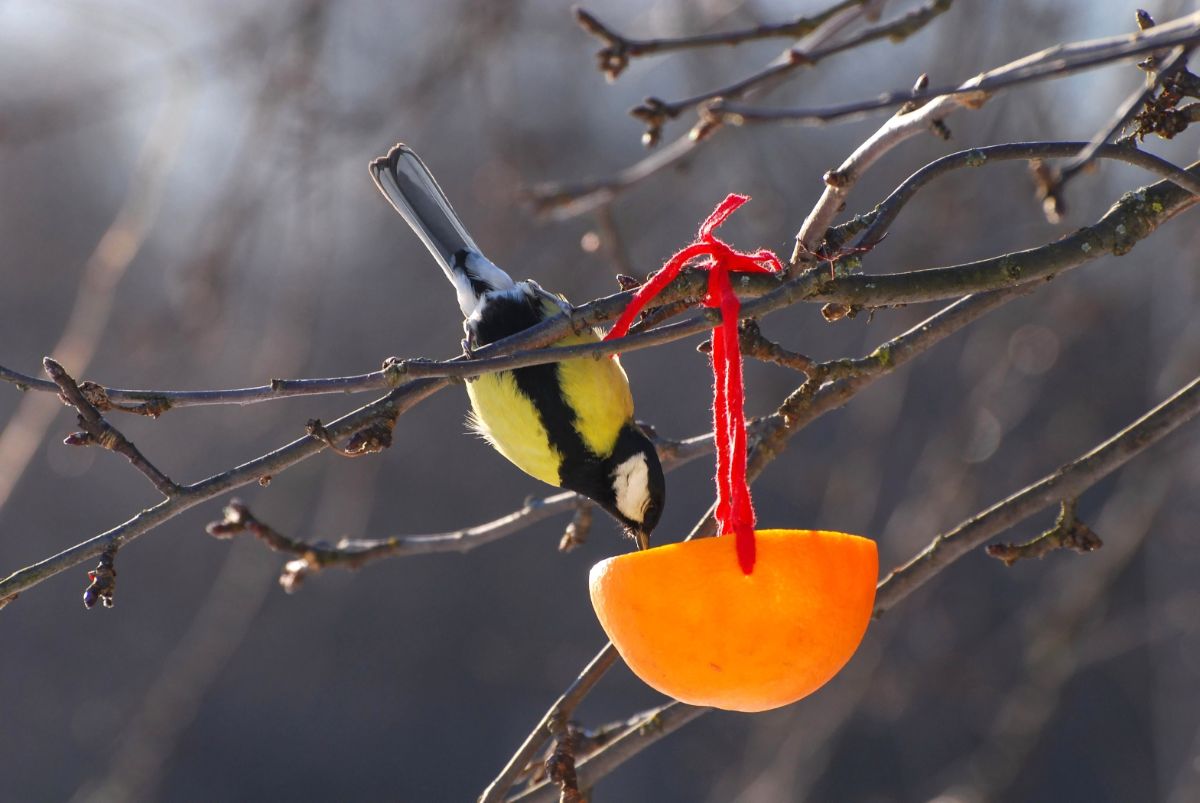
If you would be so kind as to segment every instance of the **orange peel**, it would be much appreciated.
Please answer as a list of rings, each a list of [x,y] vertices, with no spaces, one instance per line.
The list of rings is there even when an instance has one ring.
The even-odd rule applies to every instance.
[[[780,707],[809,695],[830,680],[849,660],[863,638],[873,610],[878,569],[877,545],[869,539],[837,532],[802,530],[764,530],[756,532],[757,560],[752,573],[745,575],[739,566],[733,536],[695,540],[612,557],[595,565],[590,572],[590,596],[602,627],[632,671],[652,688],[689,704],[750,712]]]

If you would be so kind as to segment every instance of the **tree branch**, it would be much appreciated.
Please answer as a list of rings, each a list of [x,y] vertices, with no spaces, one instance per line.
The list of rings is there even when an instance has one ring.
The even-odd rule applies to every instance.
[[[1095,157],[1099,149],[1122,130],[1134,117],[1163,81],[1186,63],[1190,49],[1183,46],[1175,47],[1144,87],[1137,90],[1128,97],[1114,113],[1111,122],[1095,134],[1082,151],[1060,169],[1055,188],[1059,193],[1069,180],[1087,167]]]
[[[30,566],[20,569],[0,581],[0,600],[8,598],[101,554],[111,546],[123,546],[194,506],[228,491],[265,479],[325,449],[325,445],[315,438],[306,436],[230,470],[216,474],[194,484],[182,487],[179,493],[151,508],[142,511],[124,523]],[[344,416],[328,426],[327,431],[337,438],[349,436],[379,421],[390,421],[446,385],[447,380],[420,380],[407,384],[384,397]]]
[[[385,365],[383,370],[351,376],[309,379],[273,379],[266,385],[242,388],[188,391],[170,390],[141,390],[112,388],[91,382],[80,383],[80,390],[100,412],[111,410],[155,417],[175,408],[216,405],[246,405],[286,398],[301,396],[386,390],[395,386],[394,372]],[[0,366],[0,379],[16,385],[21,390],[58,392],[56,384]]]
[[[673,701],[643,713],[635,718],[635,722],[616,738],[576,765],[576,771],[579,787],[586,790],[643,750],[711,710],[686,704],[677,701]],[[541,783],[509,799],[510,803],[540,803],[557,800],[557,791],[551,783]],[[479,803],[485,803],[485,798],[481,798]]]
[[[1023,559],[1035,558],[1039,559],[1052,552],[1062,549],[1069,549],[1081,553],[1091,552],[1104,546],[1102,541],[1092,529],[1078,519],[1076,511],[1077,499],[1073,498],[1061,503],[1060,513],[1053,527],[1032,540],[1022,544],[1001,543],[988,545],[985,551],[988,556],[999,559],[1009,566]]]
[[[289,593],[295,591],[307,576],[329,567],[355,569],[385,558],[449,552],[466,553],[477,547],[521,531],[551,516],[574,510],[577,514],[572,524],[579,528],[580,513],[590,513],[592,501],[574,492],[561,493],[527,500],[522,507],[494,520],[462,529],[433,534],[391,536],[381,539],[361,539],[343,538],[333,545],[321,542],[306,542],[284,534],[257,518],[244,503],[236,499],[230,501],[223,510],[224,520],[209,523],[205,530],[212,536],[225,540],[246,531],[260,540],[272,550],[300,558],[286,565],[280,582]],[[665,471],[669,472],[713,450],[712,432],[681,441],[671,441],[652,437]]]
[[[935,18],[950,8],[953,0],[930,0],[924,5],[895,20],[866,29],[844,41],[812,47],[790,49],[760,71],[737,82],[678,101],[665,101],[651,96],[629,113],[646,124],[647,130],[642,139],[647,144],[656,144],[664,126],[684,112],[717,98],[741,98],[751,91],[777,85],[780,80],[801,67],[811,67],[828,57],[883,38],[898,42],[917,32]],[[702,115],[701,121],[689,134],[694,139],[701,139],[710,134],[720,120]],[[850,9],[862,13],[861,9]]]
[[[747,42],[771,38],[799,39],[810,34],[836,14],[851,7],[863,5],[867,0],[843,0],[835,5],[810,17],[800,17],[786,23],[766,24],[734,31],[668,38],[637,39],[623,36],[601,22],[591,13],[582,8],[575,8],[576,21],[585,31],[601,40],[606,45],[596,55],[599,69],[611,83],[626,69],[632,58],[681,50],[719,46],[733,46]]]
[[[549,709],[493,782],[486,788],[479,798],[479,803],[501,803],[510,789],[544,745],[553,735],[554,722],[569,719],[572,712],[617,659],[616,650],[609,641],[580,673],[575,680]]]
[[[1086,146],[1086,142],[1026,142],[974,148],[956,152],[933,161],[911,175],[872,211],[838,228],[843,236],[866,227],[855,245],[862,248],[872,248],[882,240],[906,204],[936,178],[957,169],[982,167],[995,162],[1014,160],[1035,160],[1076,155]],[[1200,195],[1200,176],[1190,173],[1159,157],[1130,146],[1104,145],[1095,152],[1098,158],[1121,161],[1158,174],[1195,195]]]
[[[952,96],[930,103],[909,111],[902,110],[898,112],[857,148],[837,169],[823,174],[824,188],[817,203],[806,218],[796,236],[796,243],[791,259],[793,265],[817,253],[826,231],[845,204],[845,200],[859,179],[879,158],[905,140],[930,129],[958,106],[971,102],[967,96]],[[970,96],[976,103],[979,99],[975,96]]]
[[[65,402],[78,411],[78,422],[84,431],[68,437],[64,443],[71,445],[84,446],[93,444],[122,455],[164,495],[169,498],[177,495],[181,489],[161,471],[142,455],[135,445],[118,430],[107,422],[81,392],[74,379],[55,361],[48,357],[43,360],[46,372],[60,391],[61,396]]]
[[[1194,45],[1200,41],[1200,11],[1142,32],[1054,46],[980,74],[960,84],[928,88],[917,92],[902,90],[886,93],[872,99],[824,107],[797,109],[770,109],[718,100],[706,106],[706,113],[718,120],[736,125],[775,122],[820,124],[861,115],[871,111],[897,107],[910,102],[930,101],[956,95],[976,95],[1052,77],[1062,77],[1117,61],[1125,60],[1155,51],[1179,45]]]
[[[692,131],[621,171],[615,177],[568,184],[561,183],[540,185],[523,194],[539,215],[557,220],[563,220],[585,213],[610,202],[621,192],[685,158],[702,142],[710,138],[694,136]],[[788,53],[804,54],[828,41],[866,11],[861,6],[851,6],[830,17]],[[752,95],[759,87],[751,87],[745,94]]]
[[[1077,267],[1101,255],[1122,256],[1166,221],[1200,202],[1199,197],[1169,181],[1163,181],[1126,194],[1096,223],[1045,246],[949,267],[909,271],[901,274],[853,275],[819,280],[819,286],[806,298],[867,307],[904,303],[915,303],[1045,280]],[[1194,176],[1200,174],[1200,162],[1187,169]]]
[[[309,575],[330,567],[357,569],[383,558],[450,552],[463,553],[529,527],[533,524],[557,514],[576,509],[591,502],[573,492],[564,492],[547,497],[531,499],[521,508],[497,519],[479,525],[437,534],[396,536],[384,539],[342,539],[332,546],[298,540],[283,534],[261,521],[239,500],[231,500],[223,510],[224,520],[209,523],[205,529],[214,537],[226,539],[247,531],[273,550],[298,558],[287,563],[280,578],[281,585],[292,594]]]
[[[896,604],[971,549],[1060,499],[1074,497],[1200,413],[1200,376],[1175,394],[1103,443],[1026,488],[967,520],[952,530],[935,538],[923,551],[880,581],[876,605],[877,616]]]

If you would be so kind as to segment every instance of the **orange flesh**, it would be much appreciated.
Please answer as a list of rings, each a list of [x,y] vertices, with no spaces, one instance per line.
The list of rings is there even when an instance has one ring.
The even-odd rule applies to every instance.
[[[747,576],[738,568],[733,535],[662,546],[603,560],[591,569],[590,592],[601,625],[633,672],[654,689],[684,702],[739,711],[760,711],[782,706],[807,696],[832,678],[850,659],[865,633],[873,609],[879,557],[873,540],[831,531],[767,530],[756,532],[757,560],[753,573]]]

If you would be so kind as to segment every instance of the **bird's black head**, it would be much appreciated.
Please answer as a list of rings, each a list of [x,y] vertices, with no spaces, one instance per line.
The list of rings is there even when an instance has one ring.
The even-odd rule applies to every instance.
[[[602,491],[596,500],[608,512],[624,525],[641,547],[645,548],[650,534],[658,524],[665,502],[665,480],[657,452],[650,438],[632,422],[628,422],[621,430],[612,454],[603,461],[604,483]]]

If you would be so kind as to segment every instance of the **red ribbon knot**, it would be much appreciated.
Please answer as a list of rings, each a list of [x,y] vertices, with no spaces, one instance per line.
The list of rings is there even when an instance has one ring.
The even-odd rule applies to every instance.
[[[750,199],[745,195],[729,194],[701,225],[695,241],[672,256],[656,274],[639,289],[605,339],[611,340],[625,336],[640,311],[665,288],[686,265],[699,258],[706,259],[694,266],[709,272],[707,293],[703,301],[704,306],[720,309],[721,323],[712,330],[712,360],[714,375],[713,418],[717,457],[716,480],[717,499],[716,516],[720,534],[735,533],[738,563],[745,574],[751,574],[755,561],[755,515],[746,476],[747,445],[744,412],[744,387],[738,326],[740,302],[732,287],[731,272],[766,273],[782,271],[782,264],[774,253],[764,248],[752,253],[737,251],[713,234],[735,210]]]

